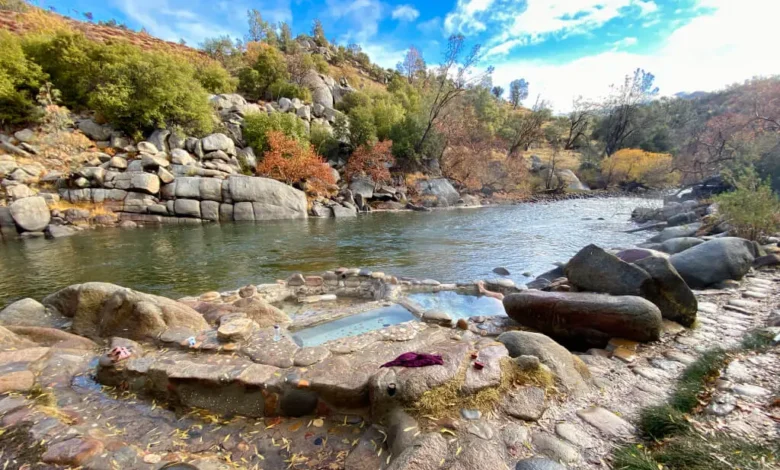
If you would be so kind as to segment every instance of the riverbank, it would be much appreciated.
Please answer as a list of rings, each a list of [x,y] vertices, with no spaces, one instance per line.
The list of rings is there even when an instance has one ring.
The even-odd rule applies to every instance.
[[[741,239],[703,234],[704,225],[696,228],[699,243],[671,255],[647,248],[602,249],[593,245],[580,248],[568,262],[526,286],[491,276],[484,287],[503,294],[506,315],[473,315],[477,282],[447,283],[427,277],[404,277],[361,268],[341,268],[323,272],[302,271],[275,282],[172,300],[104,283],[75,284],[39,299],[23,299],[0,312],[0,412],[6,432],[0,450],[20,466],[39,461],[58,467],[157,469],[170,462],[189,462],[196,468],[270,468],[419,469],[418,462],[439,462],[441,468],[601,468],[611,463],[613,447],[635,439],[639,408],[662,402],[676,376],[711,344],[735,345],[753,329],[765,325],[780,300],[778,269],[759,261],[764,251],[780,251],[775,244],[756,245]],[[670,220],[696,205],[668,204],[663,208],[649,207],[634,213]],[[403,367],[405,353],[433,354],[441,362],[423,367]],[[753,400],[738,390],[763,390],[761,396],[780,392],[770,381],[754,387],[729,386],[737,400]],[[384,321],[362,330],[361,318],[376,311]],[[398,307],[408,311],[411,321],[387,310]],[[692,253],[700,265],[691,273],[686,268]],[[347,317],[357,320],[344,329],[339,322]],[[588,214],[570,203],[579,216]],[[397,358],[394,367],[379,367]]]

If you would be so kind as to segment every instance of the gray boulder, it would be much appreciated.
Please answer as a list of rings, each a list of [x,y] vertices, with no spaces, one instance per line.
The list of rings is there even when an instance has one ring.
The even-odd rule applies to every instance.
[[[68,237],[74,235],[79,232],[79,229],[73,226],[67,225],[48,225],[45,231],[45,236],[50,239],[63,238]]]
[[[523,325],[540,331],[554,338],[580,346],[604,347],[611,338],[616,337],[643,342],[659,340],[662,327],[662,316],[659,308],[646,299],[635,296],[614,296],[592,293],[546,292],[529,290],[507,296],[503,302],[508,316]]]
[[[230,176],[228,180],[228,190],[233,201],[237,203],[246,202],[251,202],[254,214],[254,220],[307,218],[307,200],[303,192],[277,181],[266,178],[239,176]],[[236,211],[238,211],[239,204],[236,204]]]
[[[649,298],[660,310],[663,317],[687,327],[692,326],[696,319],[698,305],[696,297],[680,275],[671,264],[668,259],[650,256],[633,263],[642,269],[650,275],[656,286],[653,295]]]
[[[23,231],[36,232],[41,231],[49,224],[51,217],[48,207],[44,198],[39,196],[20,199],[15,201],[9,207],[11,216],[18,227]]]
[[[236,156],[235,144],[229,137],[221,133],[215,133],[201,139],[201,144],[203,152],[206,153],[218,151],[222,151],[231,156]]]
[[[171,163],[179,165],[195,165],[196,161],[186,150],[182,149],[173,149],[171,152]]]
[[[446,207],[455,205],[461,197],[450,182],[445,178],[436,178],[438,179],[422,180],[417,183],[417,191],[425,200],[426,205]]]
[[[159,129],[154,131],[148,139],[148,142],[155,146],[158,152],[168,152],[169,150],[168,140],[171,133],[169,130]]]
[[[757,243],[740,238],[732,237],[725,237],[708,241],[674,255],[670,259],[671,263],[690,287],[696,289],[705,288],[711,285],[727,280],[739,280],[747,274],[755,258],[760,256],[761,251]]]
[[[506,347],[510,357],[530,356],[537,357],[541,363],[548,367],[567,390],[574,391],[582,390],[590,378],[589,370],[580,360],[571,354],[568,350],[546,335],[538,333],[521,331],[504,332],[496,339]]]
[[[587,191],[591,189],[581,182],[571,169],[567,169],[556,171],[556,175],[559,180],[564,182],[567,189],[572,190]]]
[[[699,221],[699,216],[694,212],[686,212],[670,217],[667,221],[669,227],[673,227],[693,223]]]
[[[706,242],[700,238],[690,237],[682,237],[680,238],[674,238],[663,242],[659,248],[663,252],[672,255],[676,254],[703,243]]]
[[[201,314],[186,305],[166,298],[143,293],[112,284],[92,282],[67,287],[43,299],[43,305],[52,311],[72,319],[71,332],[94,339],[103,337],[118,336],[130,339],[145,339],[154,340],[168,328],[180,328],[190,330],[196,333],[209,328]]]
[[[565,268],[565,274],[571,284],[585,291],[605,293],[616,295],[624,295],[645,296],[653,289],[653,281],[647,273],[633,265],[625,262],[595,245],[591,244],[579,251],[568,263]]]
[[[17,301],[9,305],[0,312],[0,325],[9,326],[23,326],[44,327],[61,328],[67,323],[67,319],[61,315],[48,311],[42,304],[31,298],[26,298]]]
[[[97,124],[91,119],[85,119],[87,120],[82,120],[77,124],[80,131],[90,138],[96,141],[105,141],[109,140],[113,131],[110,127]]]
[[[350,207],[344,206],[339,204],[334,204],[331,208],[332,214],[334,218],[357,217],[357,211],[354,206]]]
[[[315,105],[323,106],[323,110],[317,109],[320,115],[324,112],[324,108],[332,108],[335,106],[334,97],[331,88],[325,79],[326,78],[315,71],[311,70],[303,77],[303,84],[312,92],[312,100]]]
[[[361,194],[365,200],[371,199],[374,195],[375,184],[370,178],[360,177],[355,177],[350,181],[349,188],[353,195],[357,194]]]
[[[200,205],[199,201],[192,199],[176,199],[174,202],[174,211],[177,216],[201,218]]]
[[[696,223],[674,227],[667,227],[649,241],[653,242],[661,243],[674,238],[691,237],[695,236],[698,230],[702,227],[702,223]]]

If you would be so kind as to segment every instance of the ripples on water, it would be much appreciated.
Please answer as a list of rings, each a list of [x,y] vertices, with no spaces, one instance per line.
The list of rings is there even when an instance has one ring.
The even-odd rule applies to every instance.
[[[317,273],[340,266],[361,267],[393,274],[446,281],[459,281],[493,277],[492,268],[506,266],[517,283],[529,281],[522,273],[529,272],[537,275],[552,268],[552,263],[566,260],[589,242],[608,247],[624,247],[645,241],[647,234],[628,234],[621,232],[634,226],[629,220],[631,211],[638,206],[659,206],[661,201],[632,198],[577,200],[551,203],[440,211],[429,213],[376,213],[352,219],[324,219],[194,226],[168,226],[128,230],[109,229],[85,231],[72,237],[55,240],[38,239],[0,242],[0,306],[23,297],[40,298],[67,285],[90,281],[111,282],[146,292],[175,297],[198,294],[210,290],[229,290],[251,283],[268,283],[296,272]]]

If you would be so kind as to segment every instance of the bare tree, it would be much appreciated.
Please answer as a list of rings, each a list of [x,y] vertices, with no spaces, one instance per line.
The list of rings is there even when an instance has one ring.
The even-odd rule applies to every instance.
[[[529,146],[544,136],[542,126],[550,117],[551,112],[546,102],[537,97],[536,103],[530,112],[516,112],[508,121],[508,129],[506,136],[509,142],[508,157],[516,156],[520,150],[528,150]]]
[[[421,52],[416,47],[411,46],[405,55],[403,61],[399,62],[396,67],[397,71],[406,78],[410,84],[420,73],[425,71],[426,67],[426,64]]]
[[[624,141],[638,129],[639,124],[637,120],[639,107],[647,103],[658,94],[658,88],[653,86],[655,78],[653,74],[637,68],[632,75],[627,75],[624,82],[620,87],[612,85],[612,92],[604,104],[606,132],[604,137],[605,143],[605,154],[608,156],[621,148]]]
[[[573,102],[572,110],[568,116],[568,134],[563,144],[563,150],[571,150],[578,146],[578,141],[585,137],[591,120],[596,115],[596,108],[594,104],[586,101],[581,97],[577,97]]]
[[[433,91],[433,99],[427,114],[427,120],[423,134],[415,146],[415,152],[420,153],[442,111],[456,98],[461,95],[472,85],[482,83],[485,78],[492,75],[493,67],[489,67],[483,72],[474,74],[473,70],[479,61],[480,45],[475,45],[464,57],[465,49],[465,39],[463,35],[451,35],[449,39],[443,62],[438,68],[432,85]]]

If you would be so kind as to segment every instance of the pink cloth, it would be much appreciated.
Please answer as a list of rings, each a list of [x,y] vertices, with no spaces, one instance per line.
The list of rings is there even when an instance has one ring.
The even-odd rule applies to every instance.
[[[443,365],[443,360],[441,356],[432,354],[408,352],[403,354],[402,354],[392,361],[382,365],[381,367],[423,367],[433,365]]]

